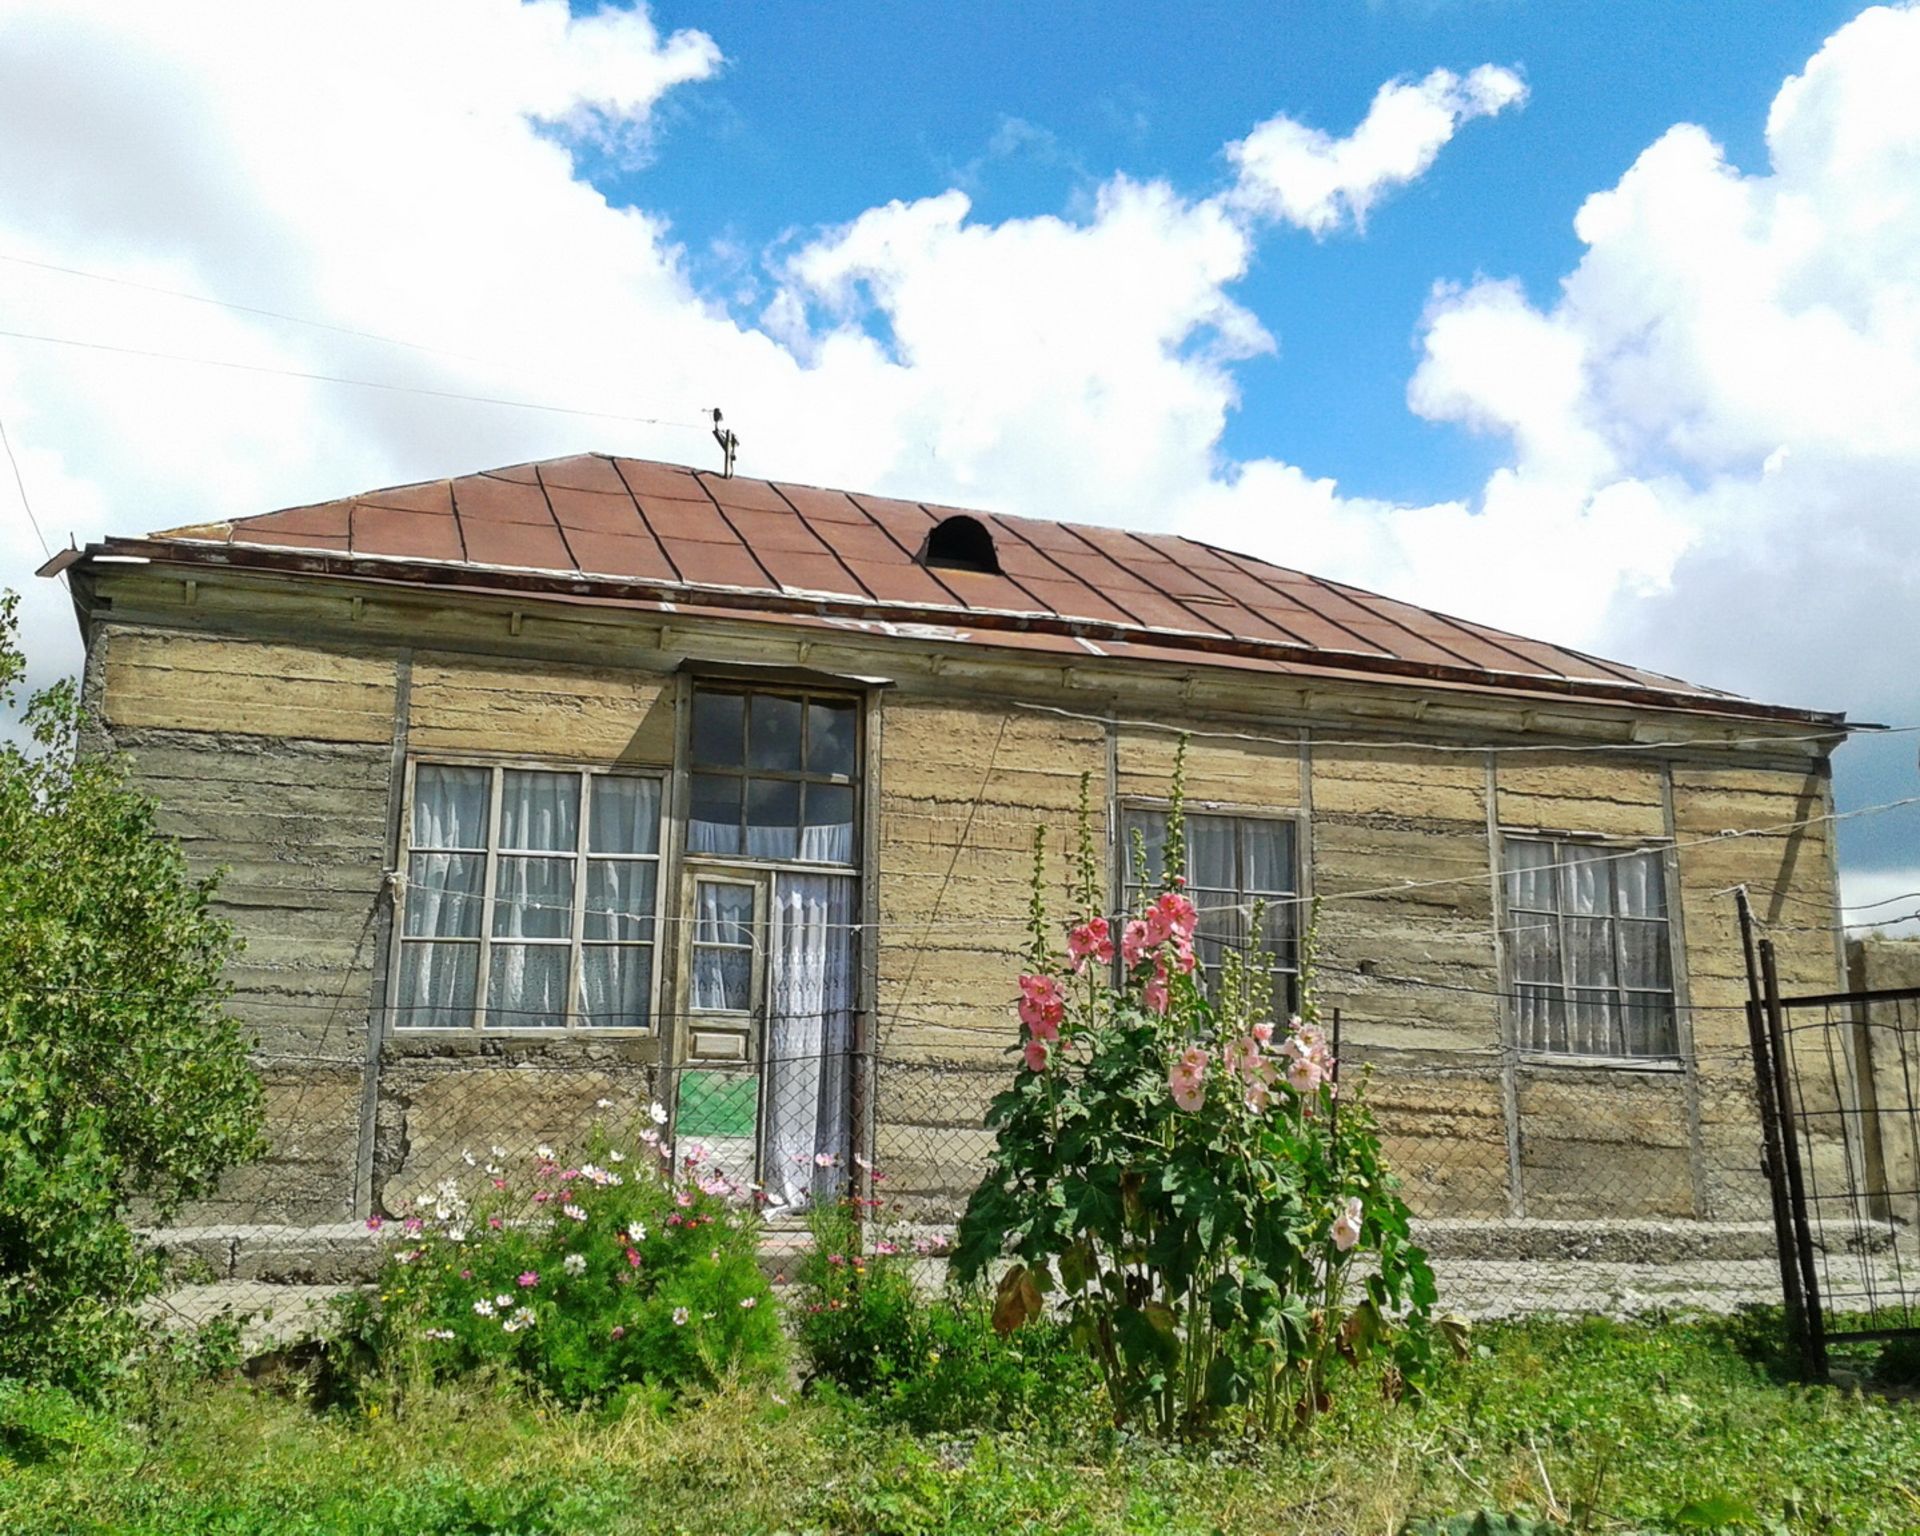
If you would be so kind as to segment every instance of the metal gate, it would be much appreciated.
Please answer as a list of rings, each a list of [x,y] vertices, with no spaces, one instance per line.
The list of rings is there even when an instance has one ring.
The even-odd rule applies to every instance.
[[[1834,1347],[1920,1335],[1920,988],[1781,996],[1772,942],[1759,942],[1749,1022],[1789,1330],[1807,1375],[1826,1380]]]

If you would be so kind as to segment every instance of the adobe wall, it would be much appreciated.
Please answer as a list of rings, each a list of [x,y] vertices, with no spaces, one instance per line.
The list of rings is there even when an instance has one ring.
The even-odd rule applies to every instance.
[[[128,576],[91,649],[88,687],[106,739],[123,750],[197,870],[229,867],[220,903],[248,945],[234,972],[237,1008],[258,1033],[276,1140],[269,1162],[233,1175],[201,1220],[339,1221],[410,1198],[419,1185],[494,1142],[523,1146],[599,1114],[631,1118],[663,1090],[656,1038],[401,1035],[367,1046],[386,988],[384,882],[397,838],[396,763],[430,752],[672,767],[677,668],[689,657],[893,677],[874,714],[869,778],[873,853],[871,1148],[897,1193],[930,1215],[962,1201],[989,1146],[981,1110],[1012,1072],[1014,978],[1024,946],[1033,828],[1044,826],[1054,890],[1066,879],[1082,778],[1090,782],[1105,869],[1105,809],[1114,797],[1165,795],[1175,736],[1150,725],[1111,726],[1020,707],[1021,699],[1124,719],[1281,737],[1277,742],[1196,738],[1187,760],[1190,803],[1285,813],[1298,818],[1306,893],[1320,897],[1320,1003],[1340,1011],[1348,1069],[1371,1068],[1370,1094],[1415,1208],[1431,1218],[1750,1220],[1765,1216],[1745,1043],[1745,981],[1728,887],[1745,882],[1778,935],[1784,986],[1831,988],[1839,970],[1830,934],[1792,931],[1834,900],[1829,829],[1766,830],[1831,809],[1826,778],[1790,763],[1719,765],[1708,745],[1662,758],[1419,749],[1393,743],[1482,741],[1591,724],[1478,701],[1372,725],[1312,713],[1374,706],[1295,689],[1290,703],[1258,680],[1161,681],[1149,670],[1110,676],[1105,693],[1056,666],[980,659],[949,667],[922,642],[861,633],[798,639],[770,626],[578,616],[537,619],[429,596],[263,601],[260,589],[197,592],[150,573]],[[1504,831],[1530,829],[1670,841],[1683,1029],[1695,1053],[1685,1065],[1654,1070],[1523,1061],[1506,1043],[1493,849]]]

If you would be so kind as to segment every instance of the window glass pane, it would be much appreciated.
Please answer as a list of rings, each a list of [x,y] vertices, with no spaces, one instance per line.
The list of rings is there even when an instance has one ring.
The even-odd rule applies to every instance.
[[[737,768],[745,763],[745,695],[695,690],[691,736],[692,758],[696,764]]]
[[[741,851],[741,805],[742,781],[738,778],[696,773],[691,780],[691,808],[687,850],[692,853],[737,854]]]
[[[1662,1056],[1677,1054],[1677,1033],[1671,999],[1661,994],[1630,992],[1626,996],[1625,1025],[1626,1051],[1633,1055]]]
[[[1623,985],[1639,989],[1669,990],[1671,986],[1668,928],[1666,922],[1623,920],[1619,924],[1624,973],[1621,979]]]
[[[796,772],[801,769],[802,703],[796,699],[756,694],[750,702],[748,766],[754,770]]]
[[[1582,916],[1605,915],[1612,911],[1611,890],[1613,858],[1604,850],[1561,844],[1555,848],[1560,865],[1562,901],[1561,911]]]
[[[578,844],[579,775],[507,769],[503,774],[500,843],[501,848],[572,852]]]
[[[537,938],[563,938],[570,935],[574,892],[574,860],[570,858],[538,858],[500,855],[497,863],[493,932],[496,937]]]
[[[809,702],[808,708],[806,769],[811,773],[852,776],[856,773],[857,706],[851,703]]]
[[[469,1028],[473,1024],[479,950],[478,943],[408,943],[403,945],[396,1023],[403,1028]]]
[[[755,890],[752,886],[701,880],[697,885],[695,942],[701,944],[722,944],[745,945],[752,943],[755,900]]]
[[[1248,819],[1241,823],[1245,858],[1245,886],[1250,891],[1291,893],[1295,890],[1292,845],[1293,824],[1284,820]]]
[[[1190,886],[1233,890],[1238,883],[1236,822],[1231,818],[1198,815],[1186,817],[1187,865],[1185,872]]]
[[[485,849],[487,842],[489,775],[488,769],[419,764],[415,771],[412,846],[416,848],[448,848]]]
[[[1613,925],[1604,919],[1566,918],[1564,924],[1566,984],[1578,987],[1614,987],[1617,983],[1613,941]]]
[[[1557,988],[1522,983],[1516,986],[1516,1015],[1520,1049],[1541,1052],[1565,1049],[1565,1032],[1563,1006]]]
[[[1125,816],[1125,840],[1123,854],[1128,883],[1136,881],[1138,873],[1134,866],[1134,849],[1136,833],[1143,840],[1147,859],[1146,877],[1149,884],[1158,885],[1163,875],[1162,863],[1165,838],[1165,815],[1159,812],[1130,809]]]
[[[1190,888],[1189,893],[1197,908],[1195,948],[1199,963],[1210,970],[1217,969],[1226,950],[1232,949],[1238,952],[1245,942],[1245,917],[1238,909],[1238,895],[1230,889]]]
[[[797,855],[799,841],[800,783],[790,780],[768,780],[748,779],[746,800],[746,854],[751,858],[790,859]]]
[[[653,938],[653,916],[655,911],[656,865],[649,861],[611,861],[593,860],[589,862],[583,936],[586,940],[649,941]]]
[[[1620,1049],[1617,1030],[1617,1002],[1615,993],[1586,990],[1572,990],[1568,1000],[1568,1042],[1565,1049],[1574,1054],[1597,1055],[1618,1054]]]
[[[606,854],[655,854],[658,850],[660,783],[655,779],[597,774],[593,777],[589,837],[590,852]]]
[[[481,926],[485,854],[414,853],[409,859],[404,931],[407,936],[450,937],[477,937]]]
[[[704,1011],[747,1012],[751,1005],[752,951],[743,949],[725,949],[696,946],[694,952],[692,1007]]]
[[[1665,896],[1662,858],[1658,853],[1650,852],[1616,860],[1615,864],[1620,913],[1633,916],[1665,917]]]
[[[648,946],[590,946],[582,950],[582,1006],[585,1023],[596,1026],[632,1028],[645,1027],[649,1021],[648,1000],[652,949]]]
[[[1558,907],[1554,862],[1554,845],[1543,840],[1507,839],[1506,848],[1508,871],[1507,901],[1510,907],[1549,911],[1556,911]]]
[[[1557,984],[1561,978],[1558,918],[1545,914],[1521,912],[1512,914],[1506,937],[1516,983]]]
[[[567,1003],[567,977],[571,953],[566,945],[539,946],[495,943],[491,953],[487,1023],[498,1028],[556,1028],[564,1026]]]
[[[805,814],[799,853],[799,858],[820,862],[851,863],[854,855],[854,797],[852,787],[811,783],[805,787],[804,800]]]

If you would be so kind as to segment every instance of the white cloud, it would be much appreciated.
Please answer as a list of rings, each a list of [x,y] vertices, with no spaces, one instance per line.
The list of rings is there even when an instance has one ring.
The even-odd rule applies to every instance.
[[[1899,938],[1920,938],[1920,865],[1908,867],[1856,869],[1843,872],[1841,898],[1846,908],[1844,919],[1851,933],[1873,932]]]
[[[1496,66],[1388,83],[1344,139],[1277,115],[1228,148],[1235,179],[1212,196],[1119,175],[1093,191],[1075,216],[978,221],[963,190],[875,207],[840,226],[790,237],[759,314],[734,313],[694,288],[663,218],[610,204],[582,177],[579,156],[646,155],[656,104],[722,69],[719,43],[695,31],[663,36],[642,9],[571,18],[561,0],[353,0],[330,7],[0,0],[0,164],[34,169],[0,179],[0,249],[426,342],[445,353],[394,348],[0,263],[0,325],[171,352],[605,409],[592,421],[0,341],[0,405],[42,520],[57,540],[235,514],[380,484],[593,447],[697,462],[711,453],[695,412],[718,402],[743,432],[747,470],[1189,533],[1451,609],[1770,697],[1920,719],[1907,619],[1920,595],[1913,529],[1920,484],[1920,120],[1904,108],[1920,70],[1920,11],[1873,10],[1839,31],[1772,104],[1768,166],[1743,172],[1697,127],[1674,127],[1579,213],[1583,258],[1546,302],[1497,277],[1435,287],[1407,397],[1413,411],[1508,444],[1507,461],[1472,498],[1416,507],[1352,498],[1311,468],[1222,452],[1240,362],[1274,346],[1265,324],[1233,297],[1269,225],[1359,229],[1384,195],[1423,174],[1462,125],[1524,101],[1519,75]],[[41,671],[76,655],[63,596],[24,574],[39,557],[0,475],[0,580],[27,587]]]
[[[1339,139],[1283,113],[1266,120],[1228,149],[1239,176],[1231,197],[1237,207],[1323,235],[1348,222],[1363,229],[1369,210],[1382,194],[1419,178],[1465,122],[1525,103],[1526,87],[1514,70],[1484,64],[1463,77],[1438,68],[1417,82],[1395,80],[1380,87],[1365,118],[1351,134]]]

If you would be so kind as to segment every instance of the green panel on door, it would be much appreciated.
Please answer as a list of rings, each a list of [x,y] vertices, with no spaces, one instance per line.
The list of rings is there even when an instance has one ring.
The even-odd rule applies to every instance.
[[[686,1069],[679,1074],[679,1098],[675,1129],[678,1137],[749,1138],[755,1135],[758,1088],[758,1076],[724,1071]]]

